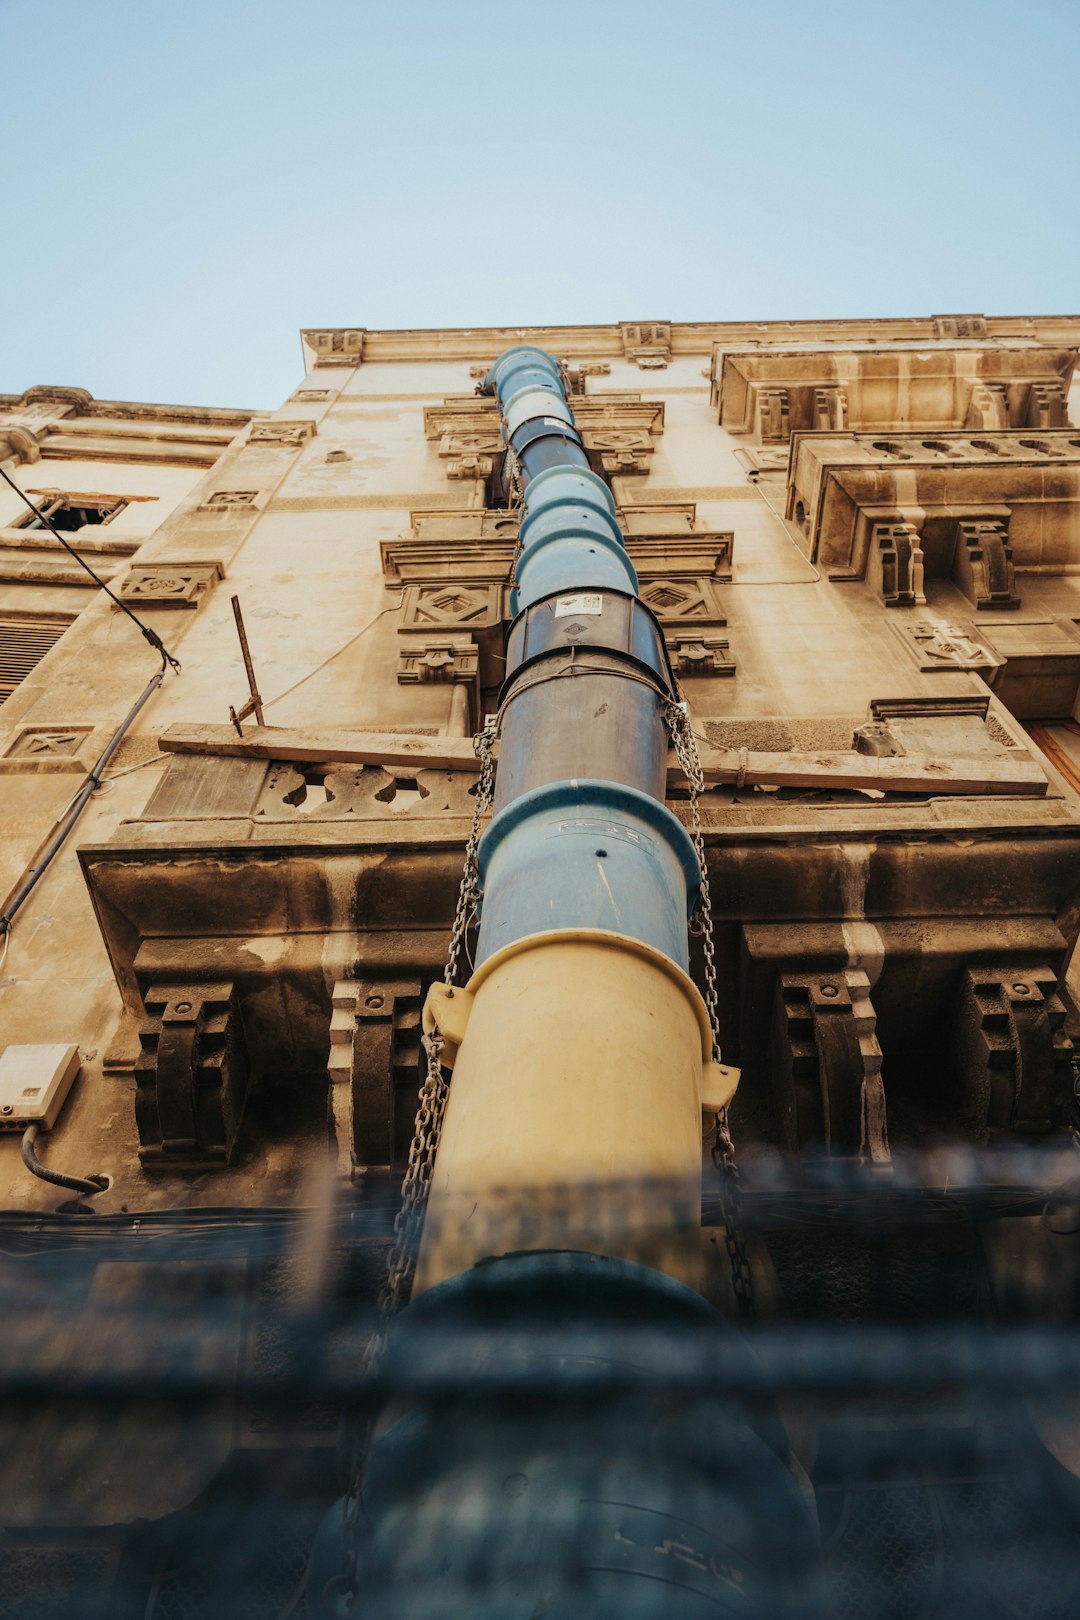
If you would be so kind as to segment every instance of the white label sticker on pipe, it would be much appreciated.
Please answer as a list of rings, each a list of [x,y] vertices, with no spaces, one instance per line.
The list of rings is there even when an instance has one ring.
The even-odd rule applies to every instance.
[[[577,616],[600,616],[603,610],[602,597],[598,594],[578,594],[558,598],[554,610],[556,617]]]

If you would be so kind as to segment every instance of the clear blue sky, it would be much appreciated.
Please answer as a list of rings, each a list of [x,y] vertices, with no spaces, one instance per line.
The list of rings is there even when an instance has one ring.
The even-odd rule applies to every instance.
[[[1074,311],[1080,303],[1080,0],[852,0],[731,4],[726,0],[517,0],[250,0],[0,0],[4,80],[5,245],[0,265],[0,391],[47,381],[81,385],[101,397],[273,407],[300,373],[298,330],[302,325],[425,326],[650,319],[716,319]]]

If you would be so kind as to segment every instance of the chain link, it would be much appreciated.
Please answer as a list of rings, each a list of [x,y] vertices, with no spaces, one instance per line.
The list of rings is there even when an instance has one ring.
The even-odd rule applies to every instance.
[[[411,1278],[424,1210],[430,1188],[448,1094],[448,1082],[441,1063],[443,1038],[437,1030],[422,1037],[427,1063],[402,1190],[402,1202],[395,1220],[394,1241],[379,1302],[385,1323],[399,1308]],[[496,717],[490,715],[472,743],[481,764],[445,970],[445,983],[458,984],[462,956],[478,893],[478,852],[482,816],[493,797]]]
[[[511,498],[510,511],[518,513],[520,525],[520,516],[524,503],[524,486],[520,474],[520,465],[515,451],[508,444],[507,455],[510,470]],[[523,546],[519,530],[516,539],[506,586],[512,590],[516,585],[516,570],[522,554]]]
[[[427,1061],[401,1193],[401,1204],[394,1221],[394,1236],[379,1297],[379,1326],[361,1352],[359,1372],[362,1380],[376,1368],[384,1351],[390,1322],[400,1308],[410,1287],[450,1087],[440,1060],[444,1042],[437,1029],[421,1038]],[[498,719],[492,714],[472,742],[480,763],[472,821],[466,848],[444,976],[446,984],[457,984],[465,943],[478,895],[478,853],[482,816],[492,803],[494,782],[494,751]],[[367,1447],[358,1443],[353,1447],[343,1506],[341,1571],[335,1578],[339,1592],[352,1591],[356,1562],[356,1535],[362,1504],[362,1459]]]
[[[677,758],[689,786],[690,834],[700,867],[701,884],[691,930],[701,938],[704,963],[705,990],[704,997],[710,1025],[713,1060],[719,1062],[721,1057],[714,924],[699,800],[705,784],[698,749],[686,705],[682,702],[669,701],[665,706],[664,717]],[[719,1176],[725,1243],[737,1307],[742,1320],[753,1321],[755,1309],[752,1273],[741,1226],[741,1185],[726,1107],[717,1111],[715,1135],[710,1154]]]

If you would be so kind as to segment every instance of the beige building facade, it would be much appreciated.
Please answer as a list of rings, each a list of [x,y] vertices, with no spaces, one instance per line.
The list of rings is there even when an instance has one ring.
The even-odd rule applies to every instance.
[[[470,739],[499,708],[518,507],[495,402],[476,387],[508,345],[537,344],[561,361],[591,468],[610,485],[644,602],[659,622],[700,746],[724,1057],[743,1072],[729,1118],[745,1169],[815,1156],[881,1171],[944,1147],[1065,1149],[1073,1121],[1074,945],[1080,920],[1080,425],[1080,317],[945,316],[877,321],[626,323],[566,328],[305,331],[302,378],[272,412],[96,401],[74,386],[0,395],[0,462],[178,662],[127,729],[76,825],[4,933],[1,1042],[45,1088],[64,1048],[77,1047],[78,1075],[37,1151],[51,1169],[106,1179],[94,1216],[308,1207],[327,1167],[358,1198],[388,1199],[406,1166],[419,1082],[421,1004],[443,965],[473,811],[477,767]],[[0,879],[9,904],[161,660],[132,623],[5,483],[0,493]],[[0,1516],[25,1537],[47,1522],[76,1537],[134,1521],[160,1455],[110,1473],[109,1508],[96,1516],[71,1478],[47,1478]],[[10,1129],[0,1136],[0,1208],[50,1218],[71,1196],[29,1174],[20,1156],[21,1105],[5,1093]],[[152,1518],[180,1512],[210,1486],[225,1457],[259,1444],[240,1426],[171,1490],[154,1487]],[[787,1273],[775,1254],[759,1285],[783,1318]],[[242,615],[260,707],[235,720],[252,698],[233,605]],[[669,805],[689,823],[686,781],[672,762]]]

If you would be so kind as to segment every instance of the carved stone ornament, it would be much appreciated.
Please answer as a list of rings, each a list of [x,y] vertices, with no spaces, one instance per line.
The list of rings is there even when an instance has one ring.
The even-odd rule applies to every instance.
[[[6,424],[0,422],[0,460],[14,458],[19,465],[35,464],[41,460],[41,449],[37,435],[28,427],[16,423]]]
[[[941,315],[932,317],[933,334],[936,339],[943,340],[973,339],[984,340],[988,337],[988,330],[986,316],[979,314],[968,315]]]
[[[841,387],[823,386],[814,389],[814,417],[816,430],[843,431],[847,417],[847,395]]]
[[[353,367],[361,363],[363,358],[365,329],[330,329],[326,330],[304,330],[301,337],[314,352],[318,366],[335,365],[345,365]]]
[[[407,1161],[419,1093],[422,989],[419,980],[349,980],[338,981],[334,986],[328,1073],[331,1084],[331,1109],[342,1170],[360,1168],[401,1172]]]
[[[648,323],[620,323],[620,328],[625,358],[643,369],[664,369],[671,359],[671,324],[667,322]]]
[[[71,386],[42,384],[32,386],[23,393],[21,402],[25,405],[47,404],[56,408],[52,414],[81,414],[88,412],[93,403],[93,395],[87,390]]]
[[[679,673],[689,676],[697,675],[734,676],[737,667],[730,655],[728,637],[675,633],[666,638],[674,666]]]
[[[253,423],[249,432],[247,444],[264,448],[274,447],[298,450],[317,433],[315,421],[306,420],[273,420]]]
[[[641,583],[640,598],[650,608],[664,627],[687,624],[697,626],[722,625],[727,623],[719,594],[712,580],[704,578],[655,577]]]
[[[291,398],[294,402],[314,403],[327,401],[332,397],[333,391],[329,389],[303,389],[295,392]]]
[[[133,565],[120,585],[118,594],[121,601],[148,608],[196,610],[217,581],[223,577],[223,570],[218,563],[190,563],[161,561]]]
[[[397,677],[399,684],[460,683],[474,685],[478,677],[479,657],[478,648],[471,637],[451,636],[434,637],[404,641],[399,651]]]
[[[467,630],[486,629],[501,622],[503,614],[503,590],[501,586],[438,581],[407,586],[404,598],[401,624],[403,630]]]
[[[999,667],[1004,661],[971,633],[971,626],[964,623],[902,622],[890,619],[891,624],[923,672],[967,670],[984,673]]]
[[[790,1089],[788,1107],[793,1113],[796,1144],[800,1147],[824,1147],[830,1157],[861,1159],[873,1164],[887,1164],[890,1158],[881,1049],[876,1036],[876,1016],[865,971],[851,968],[811,975],[781,974],[779,979],[770,1068],[783,1074]]]
[[[232,1158],[242,1117],[248,1077],[248,1065],[236,993],[231,982],[206,984],[166,984],[153,987],[144,998],[146,1019],[139,1031],[140,1051],[134,1067],[137,1090],[135,1105],[140,1144],[140,1159],[145,1167],[166,1169],[211,1168],[228,1164]]]
[[[1020,607],[1020,598],[1015,589],[1015,572],[1012,559],[1012,549],[1008,541],[1008,525],[1003,520],[970,518],[958,520],[956,546],[954,554],[953,578],[960,591],[979,609]]]
[[[1065,1007],[1057,992],[1057,974],[1043,962],[1032,966],[1000,963],[971,965],[964,971],[959,993],[959,1015],[953,1024],[957,1071],[962,1088],[971,1133],[977,1141],[999,1133],[1045,1134],[1063,1127],[1069,1117],[1073,1093],[1071,1059],[1074,1047],[1064,1032]]]
[[[210,494],[200,506],[198,511],[214,515],[237,515],[253,512],[259,491],[249,490],[217,490]]]
[[[990,383],[976,382],[973,387],[967,419],[964,426],[985,431],[998,431],[1007,429],[1009,425],[1009,406],[1007,390],[1003,383]]]
[[[93,728],[80,725],[71,727],[26,727],[17,734],[4,757],[24,759],[29,761],[71,758],[76,755]]]
[[[789,393],[785,387],[761,388],[756,395],[757,414],[756,431],[762,444],[786,442],[790,433],[789,419],[790,415]]]
[[[1026,425],[1034,429],[1045,430],[1068,426],[1068,404],[1066,386],[1062,379],[1033,382],[1029,395]]]
[[[919,531],[916,524],[899,519],[873,522],[867,561],[867,582],[886,607],[906,607],[925,604],[924,577],[924,558]]]
[[[656,446],[650,432],[639,429],[623,429],[603,427],[584,432],[582,436],[591,460],[598,462],[602,471],[610,476],[624,476],[648,473],[651,456]]]
[[[639,394],[616,392],[577,397],[573,406],[576,425],[595,471],[609,476],[647,473],[664,420],[663,402],[642,400]],[[452,396],[441,404],[424,408],[425,436],[438,442],[438,455],[445,464],[448,477],[455,479],[489,478],[505,455],[497,403],[492,397]]]

